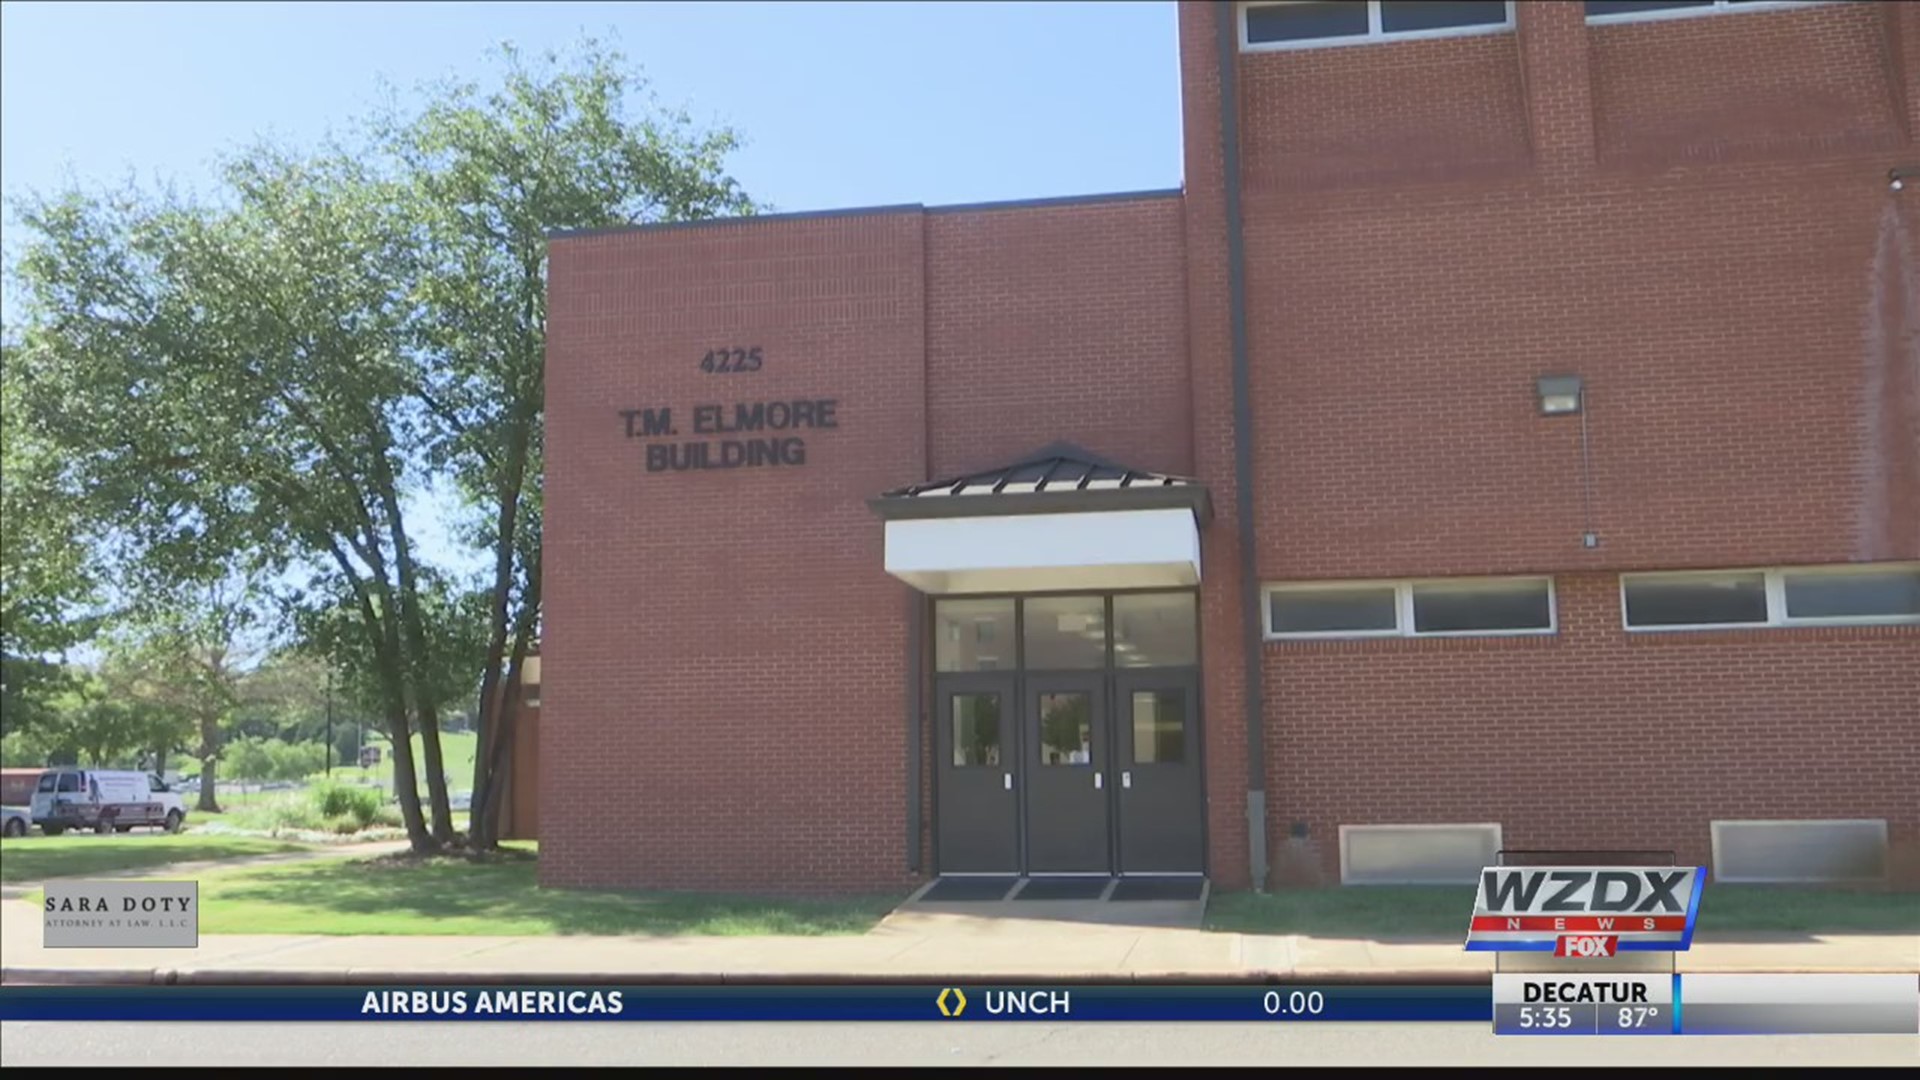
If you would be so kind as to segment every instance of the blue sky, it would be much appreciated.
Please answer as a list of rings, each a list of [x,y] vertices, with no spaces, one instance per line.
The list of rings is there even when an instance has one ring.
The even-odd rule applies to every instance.
[[[9,200],[27,190],[138,180],[206,190],[218,155],[266,133],[299,143],[314,140],[373,105],[382,78],[404,90],[449,74],[482,75],[485,51],[508,39],[528,51],[564,46],[587,33],[611,39],[647,74],[660,101],[686,107],[698,123],[733,125],[747,138],[732,168],[752,197],[787,211],[909,202],[940,204],[1178,186],[1181,180],[1175,4],[1164,2],[957,3],[0,3],[0,187]],[[456,557],[437,519],[428,541],[443,562]]]

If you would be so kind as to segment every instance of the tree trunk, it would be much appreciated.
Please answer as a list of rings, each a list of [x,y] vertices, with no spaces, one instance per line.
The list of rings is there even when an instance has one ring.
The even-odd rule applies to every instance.
[[[475,837],[474,846],[482,850],[493,850],[498,844],[501,798],[510,768],[525,660],[537,622],[540,599],[540,561],[536,554],[530,569],[530,582],[523,592],[521,608],[516,619],[513,649],[504,691],[498,695],[500,721],[491,732],[491,738],[480,742],[476,758],[485,757],[487,770],[485,790],[476,788],[470,811],[470,829]]]
[[[200,717],[200,748],[198,756],[201,762],[201,780],[197,808],[200,812],[213,813],[221,812],[216,798],[217,774],[216,766],[220,745],[219,716],[209,711]]]
[[[403,669],[413,689],[413,703],[418,717],[432,815],[431,832],[435,846],[451,843],[454,838],[437,714],[437,703],[433,700],[431,654],[418,595],[417,576],[404,523],[396,484],[382,447],[374,460],[398,577],[400,624],[406,640]],[[407,763],[411,772],[411,755]]]
[[[391,592],[379,581],[383,603],[377,612],[370,598],[362,589],[358,596],[364,622],[374,649],[375,664],[386,700],[395,792],[413,851],[418,854],[432,853],[438,846],[426,827],[421,808],[411,746],[406,675]]]
[[[443,846],[453,843],[457,835],[452,827],[450,801],[447,789],[447,779],[438,727],[437,708],[430,698],[418,697],[417,709],[420,720],[424,764],[429,774],[428,788],[432,813],[431,832],[436,843]]]
[[[500,725],[499,714],[505,696],[501,692],[501,671],[507,649],[519,498],[524,481],[526,426],[518,425],[509,454],[508,475],[500,488],[499,509],[496,526],[495,580],[489,610],[489,644],[483,668],[478,711],[476,715],[476,748],[469,823],[470,844],[485,850],[493,847],[495,830],[490,821],[483,830],[478,824],[487,813],[493,787],[491,746],[494,732]]]

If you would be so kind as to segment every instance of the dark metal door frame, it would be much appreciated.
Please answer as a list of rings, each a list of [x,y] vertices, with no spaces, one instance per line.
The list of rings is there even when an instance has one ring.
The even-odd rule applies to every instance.
[[[1021,830],[1024,839],[1023,870],[1026,874],[1111,876],[1112,870],[1112,812],[1108,785],[1111,757],[1106,673],[1100,670],[1033,673],[1024,677],[1021,701],[1022,785]],[[1086,761],[1074,759],[1077,733],[1065,728],[1048,734],[1049,718],[1039,711],[1043,697],[1085,697],[1085,714],[1063,713],[1051,718],[1055,723],[1079,721],[1085,728]]]
[[[1119,875],[1137,874],[1161,876],[1205,873],[1205,791],[1200,749],[1200,684],[1198,667],[1118,669],[1114,674],[1110,711],[1115,729],[1111,743],[1114,798],[1114,865]],[[1131,709],[1135,692],[1176,691],[1183,699],[1181,757],[1177,763],[1138,763]]]
[[[1036,694],[1053,685],[1092,687],[1094,713],[1091,724],[1092,774],[1099,776],[1107,868],[1093,871],[1065,871],[1120,876],[1129,873],[1125,861],[1124,773],[1129,771],[1120,756],[1128,741],[1131,719],[1127,712],[1133,689],[1183,687],[1188,691],[1186,766],[1191,772],[1198,799],[1192,809],[1197,831],[1193,871],[1134,870],[1159,876],[1205,872],[1208,828],[1205,798],[1204,710],[1198,666],[1141,668],[1113,666],[1114,597],[1142,593],[1187,593],[1194,596],[1196,649],[1200,648],[1199,589],[1150,589],[1104,591],[1066,590],[1012,594],[967,594],[928,599],[927,617],[939,599],[1012,599],[1017,663],[1012,670],[932,672],[934,736],[932,740],[933,867],[938,874],[1007,873],[1019,875],[1060,873],[1034,867],[1029,842],[1032,819],[1032,782],[1039,772],[1040,731],[1029,715]],[[1001,737],[1003,785],[1011,784],[1015,843],[1014,868],[1008,871],[952,869],[942,836],[950,825],[948,800],[952,755],[951,701],[954,694],[987,691],[1002,693]],[[1102,597],[1108,634],[1103,668],[1028,671],[1025,666],[1025,602],[1034,597],[1097,596]]]
[[[1011,672],[944,673],[934,680],[934,749],[935,813],[934,848],[935,864],[943,874],[1019,875],[1025,859],[1021,846],[1019,696],[1017,680]],[[955,697],[969,694],[992,694],[999,698],[998,763],[993,766],[955,766],[953,704]],[[991,821],[1003,818],[1007,856],[1004,868],[985,866],[983,850],[994,846],[990,834],[976,845],[979,850],[962,850],[963,824],[980,825],[983,815]]]

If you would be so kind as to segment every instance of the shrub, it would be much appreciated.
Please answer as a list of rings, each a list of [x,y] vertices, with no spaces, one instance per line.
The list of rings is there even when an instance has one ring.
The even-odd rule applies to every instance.
[[[324,822],[324,827],[326,831],[339,835],[349,835],[360,831],[364,826],[360,821],[350,814],[343,814],[327,817]]]
[[[383,801],[378,791],[349,785],[324,783],[314,786],[311,793],[314,806],[322,817],[329,819],[345,817],[357,822],[359,828],[368,828],[382,817]]]
[[[273,771],[273,759],[266,740],[249,737],[243,737],[227,743],[217,764],[219,778],[229,780],[256,781],[267,779]]]
[[[269,740],[264,747],[269,765],[269,779],[288,781],[299,781],[311,773],[324,771],[327,762],[325,745],[317,741],[290,743],[278,740]]]
[[[288,795],[257,804],[239,806],[229,813],[228,822],[240,828],[262,830],[289,829],[318,829],[324,827],[326,815],[320,812],[315,800],[297,795]]]

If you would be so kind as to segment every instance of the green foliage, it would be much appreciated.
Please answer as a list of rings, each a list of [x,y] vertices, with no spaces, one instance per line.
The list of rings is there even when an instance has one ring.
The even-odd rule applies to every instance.
[[[0,522],[4,522],[5,542],[0,544],[0,736],[22,736],[51,716],[52,700],[69,686],[56,655],[86,640],[93,622],[82,613],[97,598],[89,552],[80,531],[79,501],[71,471],[63,466],[59,448],[31,426],[25,396],[28,373],[17,344],[0,340],[0,490]]]
[[[310,794],[322,816],[330,819],[345,816],[357,822],[360,828],[366,828],[378,820],[383,802],[377,791],[363,787],[323,783],[312,788]]]
[[[277,739],[263,739],[256,737],[244,737],[230,741],[219,763],[219,774],[222,779],[234,781],[300,781],[312,774],[324,770],[326,763],[326,749],[324,744],[313,742],[290,743]]]
[[[266,741],[255,737],[246,737],[230,741],[218,763],[218,775],[222,780],[241,781],[261,781],[269,779],[273,769],[273,760],[268,750]]]
[[[22,321],[4,353],[5,587],[5,730],[50,724],[50,735],[100,753],[184,747],[215,761],[231,728],[251,736],[219,762],[222,775],[257,779],[292,771],[294,746],[324,738],[324,689],[314,694],[312,660],[278,654],[254,672],[235,652],[248,620],[271,611],[296,631],[304,658],[322,657],[338,675],[337,700],[359,719],[427,724],[436,710],[477,708],[480,672],[500,673],[508,639],[537,634],[543,451],[547,231],[756,212],[724,165],[740,141],[730,129],[704,130],[646,97],[646,85],[619,53],[589,40],[571,55],[528,59],[506,46],[490,84],[452,80],[364,125],[364,142],[305,150],[260,143],[227,161],[216,196],[202,201],[134,190],[41,193],[19,201],[15,277]],[[126,618],[123,677],[133,696],[106,695],[85,711],[56,715],[60,670],[50,658],[87,638],[93,559],[106,565]],[[492,581],[479,586],[417,563],[409,499],[444,481],[468,501],[467,538],[494,551]],[[399,792],[417,844],[424,844],[415,791]]]
[[[262,802],[233,810],[226,819],[236,827],[264,832],[309,831],[347,835],[379,827],[392,827],[400,824],[400,817],[377,790],[344,784],[321,782],[304,790],[283,793]]]

